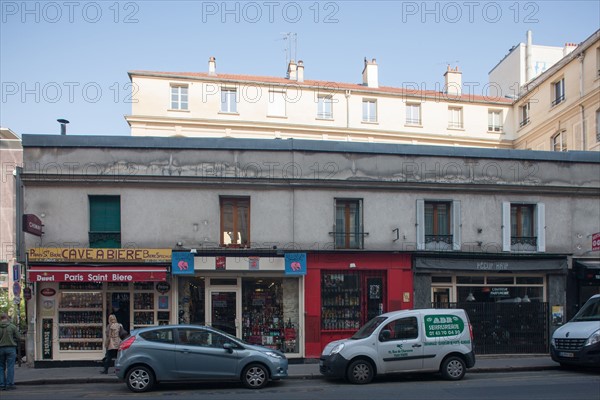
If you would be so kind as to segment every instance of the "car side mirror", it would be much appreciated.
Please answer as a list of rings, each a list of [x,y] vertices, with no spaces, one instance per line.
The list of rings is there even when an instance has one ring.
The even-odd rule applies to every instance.
[[[224,342],[223,347],[227,352],[232,353],[233,353],[233,351],[234,345],[231,343],[225,343]]]
[[[382,330],[379,336],[379,340],[382,341],[386,341],[390,340],[391,336],[391,331],[389,330]]]

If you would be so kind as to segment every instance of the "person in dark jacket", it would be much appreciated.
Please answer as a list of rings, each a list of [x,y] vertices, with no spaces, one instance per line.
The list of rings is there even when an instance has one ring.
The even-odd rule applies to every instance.
[[[11,390],[15,389],[14,376],[14,370],[17,352],[17,346],[22,337],[17,327],[11,323],[6,313],[2,313],[0,316],[0,390]]]

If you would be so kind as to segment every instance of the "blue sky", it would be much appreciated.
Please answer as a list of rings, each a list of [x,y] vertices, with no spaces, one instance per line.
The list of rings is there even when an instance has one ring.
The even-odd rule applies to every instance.
[[[70,120],[68,134],[129,135],[129,128],[123,116],[131,113],[129,70],[206,72],[210,55],[217,58],[217,72],[284,77],[286,70],[287,33],[296,33],[296,57],[304,61],[306,79],[360,83],[364,57],[378,59],[380,85],[401,87],[408,84],[430,90],[439,89],[447,64],[458,65],[463,74],[463,82],[488,83],[488,73],[512,46],[525,41],[526,30],[533,30],[533,44],[556,46],[584,40],[600,27],[600,6],[598,1],[456,1],[452,2],[416,1],[257,1],[253,2],[217,1],[0,1],[0,80],[1,84],[0,125],[19,133],[59,134],[58,117]]]

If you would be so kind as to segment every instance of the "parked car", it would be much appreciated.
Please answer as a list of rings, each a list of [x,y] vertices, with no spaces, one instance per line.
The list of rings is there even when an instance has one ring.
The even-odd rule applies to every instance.
[[[600,294],[593,296],[588,300],[574,317],[567,323],[559,328],[553,333],[551,343],[551,356],[553,360],[559,363],[563,366],[576,365],[596,367],[600,367]]]
[[[383,314],[369,321],[350,338],[329,343],[324,349],[320,358],[320,373],[329,377],[343,377],[355,384],[365,384],[371,382],[376,375],[401,372],[428,371],[440,372],[445,379],[458,380],[463,378],[467,368],[473,367],[475,363],[472,328],[466,313],[463,309],[423,309],[397,311]]]
[[[270,380],[277,380],[287,377],[288,361],[282,352],[265,347],[248,344],[229,334],[210,327],[195,325],[165,325],[134,330],[121,344],[115,364],[115,371],[118,378],[126,382],[129,389],[134,392],[144,392],[152,389],[156,383],[174,381],[231,380],[241,381],[247,388],[256,389],[264,388]]]

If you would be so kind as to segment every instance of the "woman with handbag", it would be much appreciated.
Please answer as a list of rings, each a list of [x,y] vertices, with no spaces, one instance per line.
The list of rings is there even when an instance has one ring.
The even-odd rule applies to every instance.
[[[105,343],[106,351],[105,356],[103,360],[103,365],[104,369],[100,373],[104,374],[108,374],[108,370],[110,366],[112,359],[116,358],[119,347],[121,343],[122,338],[126,336],[126,332],[122,325],[117,320],[116,316],[112,313],[108,318],[108,323],[106,328],[105,337]]]

